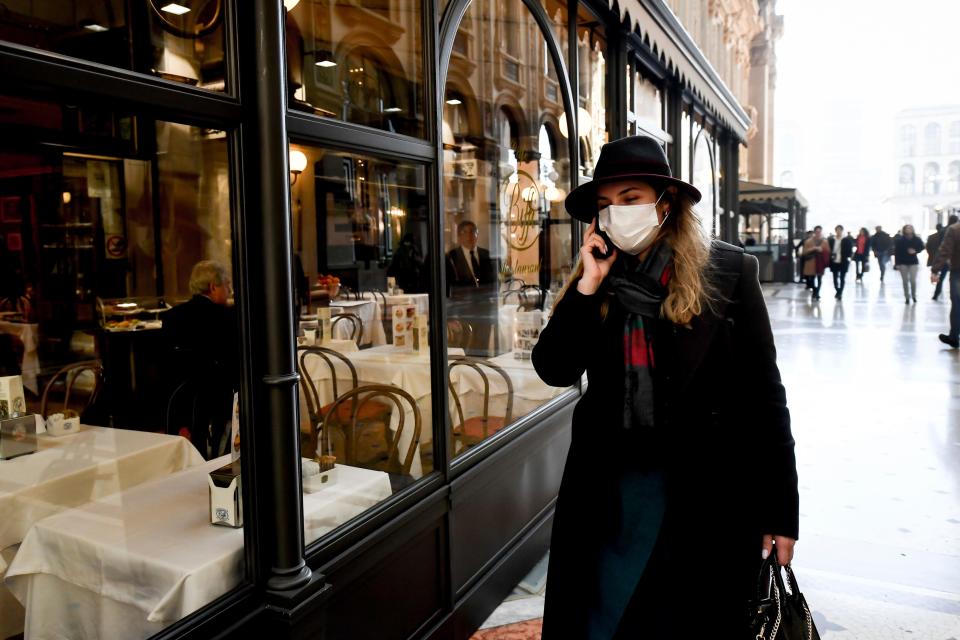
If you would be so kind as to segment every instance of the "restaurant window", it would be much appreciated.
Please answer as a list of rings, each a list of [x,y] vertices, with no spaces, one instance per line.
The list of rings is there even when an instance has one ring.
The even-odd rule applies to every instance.
[[[306,477],[304,503],[304,539],[309,543],[432,472],[434,421],[431,405],[430,355],[427,335],[433,258],[427,254],[429,218],[423,166],[305,145],[291,144],[291,206],[298,316],[297,359],[300,375],[300,443]],[[325,477],[336,478],[336,494],[322,491]]]
[[[424,123],[422,3],[411,0],[302,0],[288,3],[286,26],[288,103],[290,108],[321,116],[417,137],[425,137]]]
[[[939,155],[941,152],[941,128],[939,124],[935,123],[928,123],[924,130],[924,151],[925,155]]]
[[[926,194],[938,194],[940,191],[940,166],[936,163],[927,163],[924,168],[923,193]]]
[[[216,91],[225,90],[224,20],[226,0],[143,0],[136,2],[117,0],[79,0],[35,1],[6,2],[0,14],[0,39],[56,53],[158,76],[167,79]]]
[[[28,414],[20,423],[4,422],[0,482],[0,626],[3,638],[29,629],[28,637],[75,637],[79,628],[96,637],[148,637],[240,585],[244,576],[243,530],[211,522],[235,523],[240,514],[231,500],[211,510],[210,473],[227,466],[219,477],[229,477],[237,440],[235,401],[239,383],[238,342],[232,295],[231,188],[226,130],[153,119],[133,110],[36,95],[0,98],[0,376],[19,376],[14,390],[0,389],[0,412],[8,420],[16,410]],[[14,426],[24,436],[19,450],[5,437]],[[36,429],[36,452],[10,458],[32,448]]]
[[[580,159],[581,165],[579,175],[583,177],[591,177],[593,173],[602,145],[609,141],[606,110],[607,86],[607,70],[606,65],[607,45],[605,30],[597,17],[581,4],[578,8],[577,29],[577,36],[579,63],[579,88],[577,117],[581,147]]]
[[[627,68],[627,92],[628,98],[627,121],[627,128],[629,135],[646,135],[654,137],[664,142],[668,141],[669,135],[664,130],[663,116],[664,112],[663,102],[664,94],[656,84],[643,76],[635,59]]]
[[[453,57],[445,93],[446,103],[443,114],[444,145],[444,265],[446,280],[449,397],[452,453],[459,456],[563,391],[543,384],[530,363],[530,351],[537,340],[559,290],[571,273],[573,254],[571,221],[562,208],[571,178],[563,101],[543,94],[545,84],[533,83],[519,102],[512,91],[483,80],[496,70]],[[519,58],[530,67],[521,73],[534,78],[537,64],[554,64],[538,55],[545,41],[531,14],[521,5],[514,28],[539,36],[524,44],[531,49]],[[505,15],[490,15],[476,2],[469,8],[462,24],[472,24],[480,40],[504,28]],[[496,104],[495,118],[488,120],[479,115]],[[476,140],[495,140],[497,144],[478,146]]]
[[[680,127],[681,163],[679,171],[681,179],[688,182],[692,182],[692,178],[691,174],[692,170],[692,131],[693,121],[688,111],[684,110],[681,117]]]
[[[717,175],[712,134],[695,122],[695,127],[698,131],[694,148],[694,167],[692,184],[701,192],[702,197],[696,208],[706,228],[715,236],[719,236],[722,221],[718,219],[717,202]]]
[[[901,165],[899,172],[899,191],[901,195],[911,195],[915,193],[915,172],[912,165]]]

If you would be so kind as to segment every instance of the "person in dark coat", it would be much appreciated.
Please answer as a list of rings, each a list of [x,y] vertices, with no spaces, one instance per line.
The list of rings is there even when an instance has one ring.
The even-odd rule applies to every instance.
[[[790,563],[798,533],[798,495],[795,457],[785,393],[777,366],[773,336],[758,279],[758,260],[729,244],[708,241],[692,206],[701,196],[693,186],[672,178],[665,154],[656,140],[638,135],[603,145],[593,181],[574,189],[565,200],[568,214],[588,223],[578,265],[531,355],[537,373],[550,386],[576,385],[585,370],[590,384],[574,410],[571,443],[555,510],[543,625],[543,640],[645,638],[740,637],[746,628],[746,604],[755,593],[760,563],[773,550],[781,563]]]
[[[906,305],[916,301],[917,276],[919,268],[919,260],[918,256],[925,248],[924,243],[915,233],[913,226],[908,224],[903,227],[901,233],[895,236],[894,245],[895,268],[899,271],[902,279]]]
[[[876,225],[874,234],[871,238],[871,248],[878,262],[881,284],[884,280],[885,272],[892,253],[892,240],[889,234],[884,231],[880,225]]]
[[[476,287],[495,283],[497,277],[495,267],[488,250],[478,246],[477,242],[479,233],[476,224],[469,220],[463,220],[457,226],[458,246],[447,252],[446,257],[447,285],[455,287]]]
[[[231,283],[225,268],[217,262],[207,260],[197,263],[192,269],[189,285],[193,297],[162,314],[163,334],[169,353],[165,378],[170,382],[168,398],[168,423],[187,428],[191,440],[200,452],[208,459],[221,455],[224,434],[231,417],[233,394],[239,387],[238,347],[235,314],[227,304],[231,293]]]
[[[833,277],[835,292],[835,298],[841,301],[845,285],[845,277],[848,270],[853,253],[854,245],[853,238],[843,235],[843,225],[837,225],[835,229],[835,234],[828,239],[831,258],[830,267]]]

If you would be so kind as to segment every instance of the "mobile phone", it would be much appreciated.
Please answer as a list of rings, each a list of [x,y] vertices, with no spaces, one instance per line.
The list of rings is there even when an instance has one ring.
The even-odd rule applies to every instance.
[[[605,241],[607,248],[607,252],[604,252],[600,249],[595,247],[592,251],[594,258],[601,260],[608,258],[611,253],[611,242],[606,233],[599,228],[599,222],[597,218],[595,218],[595,229],[594,233]]]

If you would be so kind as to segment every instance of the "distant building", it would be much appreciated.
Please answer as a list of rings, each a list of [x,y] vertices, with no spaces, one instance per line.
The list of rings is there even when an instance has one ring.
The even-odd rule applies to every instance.
[[[895,122],[896,148],[895,154],[896,182],[889,202],[897,207],[900,224],[913,224],[920,232],[933,229],[938,222],[945,222],[948,215],[960,209],[960,105],[908,109],[898,113]]]

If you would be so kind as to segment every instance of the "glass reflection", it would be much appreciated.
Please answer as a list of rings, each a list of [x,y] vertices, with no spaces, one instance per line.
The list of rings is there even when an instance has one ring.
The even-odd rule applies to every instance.
[[[336,518],[319,512],[304,519],[308,543],[433,470],[433,419],[428,336],[431,257],[426,254],[428,218],[424,167],[294,143],[290,154],[303,158],[302,171],[291,176],[291,187],[298,319],[297,357],[300,374],[301,453],[305,468],[323,474],[332,465],[339,494],[350,499],[351,509],[340,509]],[[305,496],[305,508],[313,494]]]
[[[606,55],[607,45],[604,29],[596,16],[582,5],[578,6],[577,33],[579,64],[579,96],[578,123],[581,167],[579,173],[580,178],[592,176],[602,145],[609,141],[606,122]]]
[[[546,52],[544,37],[529,13],[518,2],[510,11],[502,4],[493,16],[472,4],[460,26],[457,40],[466,43],[468,55],[474,41],[512,30],[515,36],[499,41],[499,54],[484,66],[454,49],[450,63],[443,115],[445,257],[452,440],[455,456],[486,439],[562,391],[542,384],[528,360],[557,290],[569,274],[573,256],[570,219],[563,210],[563,201],[571,180],[563,101],[556,84],[556,71]],[[564,33],[567,13],[558,2],[547,7],[557,33]]]
[[[358,124],[424,138],[423,102],[421,5],[413,0],[381,0],[360,2],[356,0],[301,0],[288,9],[286,26],[289,100],[290,108]]]
[[[58,2],[7,2],[0,13],[0,39],[44,50],[145,73],[216,91],[224,91],[224,26],[225,0],[146,0],[142,2],[125,2],[121,0],[62,0]]]

